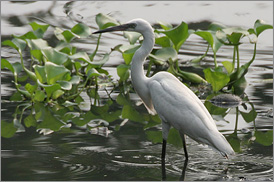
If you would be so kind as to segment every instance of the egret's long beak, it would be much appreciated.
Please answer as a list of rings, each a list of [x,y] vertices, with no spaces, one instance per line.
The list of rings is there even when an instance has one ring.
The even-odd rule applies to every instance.
[[[121,25],[108,28],[94,32],[92,33],[95,34],[108,32],[119,31],[124,31],[128,29],[129,27],[130,29],[131,24],[125,24]]]

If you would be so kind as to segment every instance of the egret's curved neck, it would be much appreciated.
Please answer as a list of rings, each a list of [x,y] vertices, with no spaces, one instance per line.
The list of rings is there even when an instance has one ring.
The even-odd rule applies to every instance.
[[[153,30],[150,26],[147,30],[142,33],[144,39],[142,44],[140,48],[136,51],[132,59],[131,68],[131,77],[135,90],[141,87],[142,88],[143,88],[147,78],[144,73],[143,63],[145,59],[149,54],[152,50],[155,42]],[[138,91],[137,92],[139,95]]]

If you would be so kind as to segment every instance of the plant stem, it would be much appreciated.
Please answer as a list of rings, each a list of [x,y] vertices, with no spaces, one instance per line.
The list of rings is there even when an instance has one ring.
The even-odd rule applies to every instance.
[[[214,60],[215,68],[217,68],[218,67],[216,57],[216,52],[214,52]]]
[[[237,75],[239,75],[240,68],[240,64],[239,53],[239,48],[237,44],[235,47],[236,48],[237,56]]]
[[[236,47],[234,45],[233,56],[233,61],[232,66],[233,64],[233,71],[235,67],[235,61],[236,51]]]
[[[97,40],[97,44],[95,50],[90,57],[90,60],[93,61],[93,59],[97,52],[99,47],[101,35],[103,34],[99,34],[99,36]]]

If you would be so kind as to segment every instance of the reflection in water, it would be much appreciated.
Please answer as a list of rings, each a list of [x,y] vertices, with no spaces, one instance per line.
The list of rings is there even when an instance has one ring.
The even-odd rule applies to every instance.
[[[188,163],[188,159],[185,159],[184,164],[181,175],[179,179],[179,181],[184,181],[185,179],[185,174],[187,167]],[[166,179],[166,172],[165,159],[162,158],[161,162],[162,174],[162,180],[165,181]]]

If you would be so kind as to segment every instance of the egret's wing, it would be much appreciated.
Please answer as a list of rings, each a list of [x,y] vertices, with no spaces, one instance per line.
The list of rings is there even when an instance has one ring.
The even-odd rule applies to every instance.
[[[171,74],[164,72],[160,72],[160,73],[151,78],[148,86],[150,91],[151,98],[155,109],[161,118],[168,122],[177,129],[182,132],[183,132],[191,137],[196,138],[202,137],[206,135],[211,130],[217,130],[216,125],[211,116],[203,104],[194,93],[183,84],[175,77]]]

